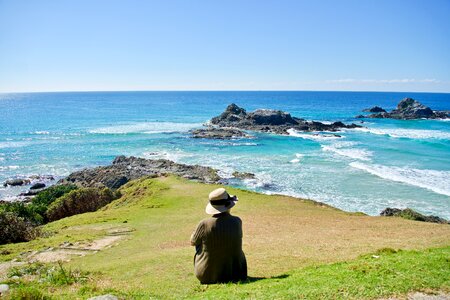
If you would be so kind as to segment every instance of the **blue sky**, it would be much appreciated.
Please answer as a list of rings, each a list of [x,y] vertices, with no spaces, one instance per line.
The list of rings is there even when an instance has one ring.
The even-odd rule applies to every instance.
[[[0,92],[120,90],[345,90],[450,92],[450,0],[376,0],[294,1],[280,0],[175,1],[55,0],[0,0]]]

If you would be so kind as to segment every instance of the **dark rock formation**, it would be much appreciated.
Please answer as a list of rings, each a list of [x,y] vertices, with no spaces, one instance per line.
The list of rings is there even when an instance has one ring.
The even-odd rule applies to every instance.
[[[256,179],[255,174],[247,172],[240,172],[236,171],[232,173],[232,174],[234,178],[243,179]]]
[[[387,111],[382,108],[378,106],[375,106],[371,108],[364,109],[363,112],[367,112],[378,113],[386,112]]]
[[[426,222],[440,223],[443,224],[450,224],[450,222],[444,219],[437,216],[430,215],[428,216],[421,214],[409,208],[403,209],[391,208],[387,208],[381,212],[380,215],[383,216],[394,216],[401,217],[407,219]]]
[[[34,183],[37,181],[43,182],[42,181],[46,182],[55,180],[54,176],[50,175],[33,175],[24,178],[20,178],[10,179],[4,182],[3,186],[5,187],[10,186],[19,186],[28,185]]]
[[[191,133],[193,138],[197,138],[218,139],[226,139],[243,138],[247,138],[252,137],[241,130],[234,128],[224,128],[210,127],[212,126],[202,129],[196,129],[189,132]]]
[[[12,179],[5,181],[3,185],[4,187],[11,186],[20,186],[29,184],[32,182],[29,179],[25,178],[18,178],[16,179]]]
[[[221,179],[214,168],[195,165],[188,165],[176,163],[169,160],[161,159],[153,160],[134,157],[117,156],[111,165],[82,170],[73,173],[58,182],[60,184],[75,184],[84,187],[92,187],[105,186],[112,189],[116,189],[123,185],[129,181],[146,176],[160,176],[164,174],[174,174],[185,178],[207,183],[218,183]]]
[[[30,187],[30,191],[31,190],[41,189],[47,186],[43,183],[39,182],[34,184]]]
[[[434,111],[430,108],[411,98],[405,98],[398,103],[397,108],[389,112],[384,111],[369,115],[368,118],[388,118],[405,120],[416,119],[443,119],[450,118],[450,113],[445,111]]]
[[[303,119],[292,117],[289,113],[278,110],[259,109],[253,112],[247,113],[245,109],[241,108],[235,104],[230,104],[222,114],[211,119],[210,123],[223,128],[228,127],[264,132],[268,132],[280,134],[287,134],[287,130],[292,128],[292,129],[300,131],[337,131],[343,128],[351,128],[362,127],[355,124],[346,125],[341,122],[337,122],[330,124],[326,124],[314,121],[307,121]]]

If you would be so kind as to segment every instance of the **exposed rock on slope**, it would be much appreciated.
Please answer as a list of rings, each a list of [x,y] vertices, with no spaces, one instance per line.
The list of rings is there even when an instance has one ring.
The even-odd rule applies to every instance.
[[[388,118],[405,120],[416,119],[443,119],[450,118],[450,113],[445,111],[434,111],[430,108],[415,100],[411,98],[405,98],[398,103],[397,108],[390,112],[382,111],[366,116],[369,118]],[[378,106],[373,108],[379,108]],[[369,112],[375,112],[374,110]]]
[[[307,121],[303,119],[292,117],[289,113],[278,110],[260,109],[247,113],[246,110],[234,104],[230,104],[222,114],[211,119],[210,123],[220,127],[228,127],[265,132],[270,132],[280,134],[288,134],[287,130],[292,128],[299,131],[337,131],[343,128],[352,128],[361,127],[361,126],[354,124],[347,125],[341,122],[335,122],[331,124],[326,124],[319,122],[311,121]]]
[[[169,173],[174,174],[189,179],[195,180],[206,183],[216,183],[221,179],[216,170],[212,168],[203,166],[179,164],[169,160],[161,159],[153,160],[134,157],[117,156],[114,160],[112,165],[99,167],[78,171],[71,174],[67,177],[57,182],[61,184],[73,183],[85,187],[105,186],[109,188],[116,189],[123,185],[129,181],[146,176],[158,176]]]
[[[437,216],[430,215],[428,216],[421,214],[409,208],[404,209],[392,208],[387,208],[381,212],[380,215],[383,216],[394,216],[401,217],[407,219],[426,222],[440,223],[445,224],[450,224],[450,222],[444,219]]]

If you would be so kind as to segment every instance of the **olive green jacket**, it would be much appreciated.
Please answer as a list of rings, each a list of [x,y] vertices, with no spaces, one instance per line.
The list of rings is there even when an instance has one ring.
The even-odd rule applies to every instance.
[[[196,253],[194,259],[194,269],[196,277],[204,284],[245,280],[247,277],[247,265],[245,256],[242,250],[242,222],[239,217],[233,216],[226,212],[201,221],[194,232],[191,237],[191,244],[196,246]]]

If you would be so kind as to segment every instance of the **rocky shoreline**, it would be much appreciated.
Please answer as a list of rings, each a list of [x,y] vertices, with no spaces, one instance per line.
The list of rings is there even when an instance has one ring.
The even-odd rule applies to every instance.
[[[55,185],[74,185],[80,188],[96,188],[101,189],[106,187],[112,190],[116,190],[130,181],[145,177],[158,177],[173,174],[191,180],[203,183],[214,184],[229,184],[229,179],[222,178],[218,173],[218,169],[197,165],[191,165],[176,163],[172,161],[164,159],[148,159],[131,156],[117,156],[110,165],[84,169],[79,171],[75,171],[68,176],[58,181]],[[392,217],[390,216],[400,217],[412,220],[445,224],[450,224],[450,222],[442,218],[433,215],[427,216],[410,209],[387,208],[380,213],[380,216]],[[231,180],[245,180],[249,179],[253,180],[257,177],[252,173],[234,171]],[[38,189],[32,189],[35,184],[30,189],[28,193],[23,193],[18,196],[28,195],[27,202],[31,201],[32,197],[47,188],[40,185]],[[21,180],[22,184],[27,184],[26,179],[17,179],[17,183]],[[7,202],[0,200],[0,205]],[[51,178],[46,175],[45,178]]]

